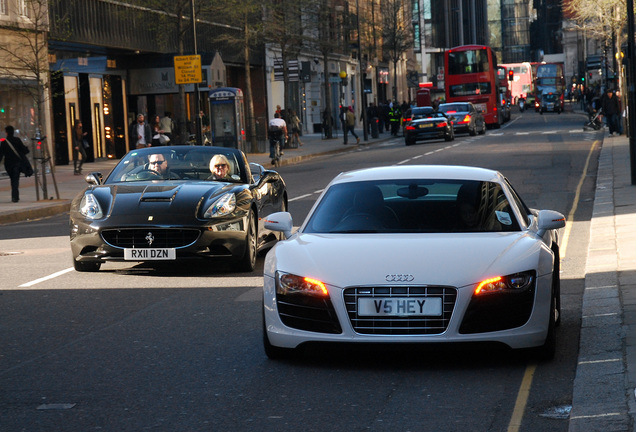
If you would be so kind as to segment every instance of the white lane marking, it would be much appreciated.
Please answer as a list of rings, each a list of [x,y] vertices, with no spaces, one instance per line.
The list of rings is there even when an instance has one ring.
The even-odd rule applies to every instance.
[[[67,273],[74,270],[74,268],[68,268],[63,270],[62,270],[47,276],[20,285],[18,286],[22,288],[25,287],[30,287],[37,284],[57,277]]]
[[[291,198],[287,200],[290,202],[302,199],[307,198],[313,195],[314,194],[306,194]]]

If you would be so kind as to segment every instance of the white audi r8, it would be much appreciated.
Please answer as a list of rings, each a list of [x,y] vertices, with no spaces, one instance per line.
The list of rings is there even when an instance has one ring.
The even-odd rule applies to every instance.
[[[514,349],[534,348],[540,358],[552,359],[556,348],[555,327],[559,324],[560,302],[559,256],[559,229],[565,226],[565,218],[560,212],[528,209],[502,173],[481,168],[453,166],[392,166],[340,173],[324,190],[298,230],[294,234],[292,216],[286,212],[273,213],[266,218],[265,228],[285,233],[286,238],[267,253],[264,269],[264,348],[270,358],[285,357],[306,344],[317,342],[416,343],[497,342]]]

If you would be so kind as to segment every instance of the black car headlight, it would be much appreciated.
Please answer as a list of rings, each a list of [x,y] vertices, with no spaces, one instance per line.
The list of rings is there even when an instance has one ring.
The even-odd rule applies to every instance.
[[[226,193],[217,198],[205,211],[203,214],[203,218],[212,218],[226,216],[233,213],[236,208],[236,197],[234,193]]]
[[[99,203],[95,196],[91,193],[86,193],[80,202],[79,211],[83,216],[89,219],[99,219],[103,217],[103,212]]]

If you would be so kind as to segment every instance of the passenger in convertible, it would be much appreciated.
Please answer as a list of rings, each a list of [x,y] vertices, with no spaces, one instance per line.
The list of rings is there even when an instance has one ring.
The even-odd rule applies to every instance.
[[[229,161],[226,156],[220,154],[216,154],[210,161],[209,167],[212,174],[208,179],[209,180],[231,181],[232,179],[230,173],[230,165]]]

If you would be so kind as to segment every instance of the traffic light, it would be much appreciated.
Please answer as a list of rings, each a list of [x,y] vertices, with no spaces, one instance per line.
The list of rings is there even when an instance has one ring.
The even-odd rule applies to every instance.
[[[511,70],[508,70],[508,81],[513,81],[514,79],[514,72],[511,68]]]

